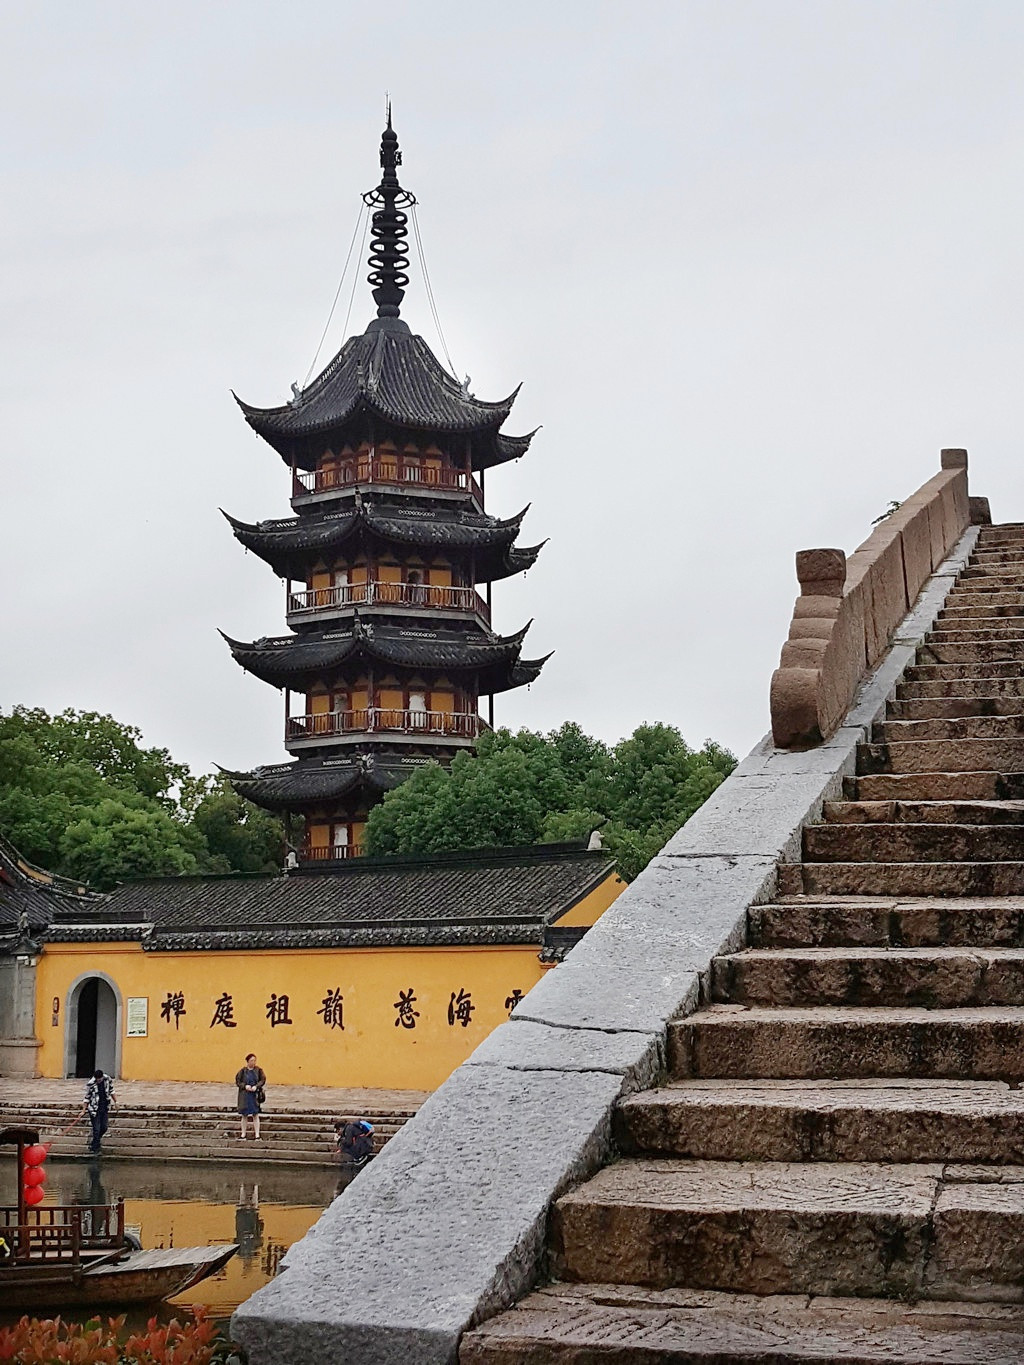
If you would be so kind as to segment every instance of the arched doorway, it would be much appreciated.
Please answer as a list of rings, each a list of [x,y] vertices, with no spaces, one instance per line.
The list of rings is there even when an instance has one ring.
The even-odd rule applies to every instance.
[[[89,974],[76,981],[69,992],[66,1014],[66,1075],[83,1078],[91,1076],[97,1068],[115,1077],[119,1074],[121,1000],[115,984],[103,974]]]

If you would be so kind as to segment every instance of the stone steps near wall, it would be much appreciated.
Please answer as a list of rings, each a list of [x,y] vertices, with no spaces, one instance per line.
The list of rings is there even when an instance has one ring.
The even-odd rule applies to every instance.
[[[238,1139],[239,1118],[231,1108],[120,1106],[115,1110],[101,1149],[106,1157],[151,1161],[172,1159],[245,1161],[264,1160],[298,1164],[334,1165],[338,1158],[332,1155],[334,1120],[349,1115],[328,1110],[265,1111],[261,1118],[261,1141]],[[51,1156],[86,1156],[90,1131],[85,1119],[63,1137],[52,1136],[69,1125],[78,1111],[57,1103],[42,1103],[20,1108],[6,1107],[3,1116],[4,1125],[23,1125],[38,1128],[44,1141],[52,1141]],[[413,1116],[414,1109],[360,1113],[374,1124],[375,1144],[378,1150]]]
[[[914,740],[862,744],[858,746],[858,772],[863,775],[893,773],[950,773],[987,771],[1000,773],[1024,770],[1024,737],[974,738]]]
[[[1024,694],[1004,695],[997,691],[963,695],[958,688],[954,694],[933,697],[927,696],[908,698],[890,703],[888,715],[892,721],[918,721],[936,719],[956,720],[974,717],[1008,717],[1020,715],[1024,709]]]
[[[1006,822],[994,825],[977,823],[959,824],[931,822],[875,822],[825,824],[805,829],[803,839],[804,865],[826,862],[906,863],[920,861],[932,863],[992,863],[1024,859],[1024,827],[1018,822]]]
[[[999,1006],[1024,1006],[1024,948],[928,947],[855,947],[751,948],[712,960],[711,997],[716,1002],[760,1006],[796,1007],[811,1006],[869,1006],[947,1009]]]
[[[955,717],[951,716],[891,718],[873,727],[872,738],[873,745],[926,741],[964,741],[989,739],[1014,740],[1024,736],[1024,699],[1007,699],[1010,703],[1017,702],[1017,709],[999,714],[972,714]],[[921,703],[908,703],[913,707]]]
[[[828,825],[851,825],[904,823],[913,825],[930,824],[942,825],[953,824],[968,826],[983,825],[993,827],[1024,825],[1024,800],[1016,802],[990,800],[970,801],[917,801],[892,799],[883,801],[828,801],[824,803],[823,817]]]
[[[786,895],[803,894],[814,896],[913,896],[963,898],[1018,896],[1024,894],[1024,863],[1017,861],[942,862],[921,860],[897,863],[855,861],[849,862],[808,862],[788,865],[781,870],[780,887]]]
[[[798,896],[751,907],[748,915],[750,947],[757,948],[845,947],[1024,947],[1024,898],[969,898],[953,899],[920,897],[894,898],[814,898]]]
[[[1024,1358],[1024,1312],[1015,1306],[956,1303],[920,1303],[913,1307],[884,1300],[739,1295],[711,1291],[653,1290],[618,1284],[556,1284],[531,1294],[512,1310],[469,1332],[460,1347],[460,1365],[624,1365],[774,1365],[787,1360],[813,1365],[1019,1365]]]
[[[1017,1167],[1017,1183],[986,1180],[986,1168],[935,1164],[724,1162],[637,1157],[612,1164],[555,1203],[552,1238],[559,1278],[575,1281],[722,1290],[758,1294],[800,1294],[955,1300],[972,1298],[981,1283],[987,1298],[1019,1303],[1024,1297],[1024,1169]]]
[[[892,1077],[994,1080],[1024,1077],[1024,1007],[929,1008],[911,1007],[746,1007],[715,1004],[668,1027],[669,1076],[674,1079],[702,1078],[743,1079],[868,1079]]]
[[[1021,683],[1021,669],[1013,663],[986,662],[981,663],[937,664],[919,663],[907,667],[896,690],[897,698],[920,695],[967,695],[981,686],[987,691],[1005,691],[1009,694],[1018,694]],[[939,693],[921,689],[943,688]]]
[[[953,1162],[975,1164],[1024,1165],[1024,1093],[1001,1082],[915,1080],[903,1077],[883,1080],[697,1080],[677,1082],[624,1099],[615,1114],[615,1137],[622,1152],[717,1161]]]
[[[881,773],[864,775],[856,779],[844,779],[844,794],[850,798],[865,801],[879,801],[899,799],[931,801],[961,800],[1000,801],[1024,799],[1024,772],[1004,771],[968,771],[970,772]]]

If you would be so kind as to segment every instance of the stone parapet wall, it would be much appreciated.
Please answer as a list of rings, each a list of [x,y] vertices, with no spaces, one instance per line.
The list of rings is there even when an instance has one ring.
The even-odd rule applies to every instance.
[[[694,1011],[706,991],[712,960],[746,942],[749,911],[776,895],[779,861],[799,861],[803,825],[819,819],[824,801],[840,796],[857,754],[939,611],[978,534],[972,527],[924,585],[913,610],[890,632],[893,640],[828,739],[808,751],[785,751],[765,738],[607,911],[565,961],[530,991],[514,1012],[443,1085],[285,1258],[282,1273],[237,1310],[231,1335],[247,1348],[252,1365],[321,1365],[328,1360],[352,1360],[364,1365],[452,1365],[463,1332],[520,1298],[545,1274],[545,1239],[551,1202],[604,1164],[612,1152],[612,1116],[622,1097],[649,1087],[664,1073],[669,1025]],[[915,543],[925,519],[908,511]]]
[[[796,565],[800,587],[787,640],[771,684],[772,733],[776,747],[789,749],[816,745],[837,731],[860,682],[884,655],[900,623],[914,604],[926,580],[944,561],[972,520],[967,480],[967,451],[947,448],[941,452],[942,469],[885,519],[849,558],[839,549],[816,549],[797,552]]]

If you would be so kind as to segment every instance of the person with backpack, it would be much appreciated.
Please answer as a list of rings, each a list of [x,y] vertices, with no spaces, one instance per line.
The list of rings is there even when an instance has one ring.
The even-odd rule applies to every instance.
[[[237,1107],[241,1123],[240,1140],[247,1140],[247,1118],[252,1120],[254,1140],[261,1140],[260,1127],[260,1117],[261,1109],[266,1097],[265,1093],[266,1077],[264,1071],[258,1066],[255,1054],[248,1054],[243,1067],[236,1073],[235,1082],[237,1089]]]
[[[88,1113],[92,1130],[89,1151],[95,1154],[100,1152],[102,1138],[108,1130],[110,1113],[116,1102],[112,1078],[106,1075],[101,1069],[97,1069],[87,1083],[85,1097],[79,1117]]]
[[[351,1164],[363,1164],[374,1154],[373,1139],[373,1125],[367,1120],[338,1121],[335,1126],[337,1149],[343,1160]]]

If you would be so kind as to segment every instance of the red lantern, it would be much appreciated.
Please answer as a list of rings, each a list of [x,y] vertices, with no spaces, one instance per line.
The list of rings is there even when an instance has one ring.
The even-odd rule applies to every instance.
[[[23,1175],[23,1182],[26,1187],[35,1187],[44,1185],[47,1178],[45,1168],[41,1166],[32,1166],[26,1168]]]
[[[39,1167],[45,1162],[49,1148],[49,1144],[33,1144],[24,1148],[22,1155],[23,1164],[28,1167]]]
[[[39,1186],[27,1187],[24,1191],[24,1200],[27,1205],[32,1206],[39,1204],[45,1197],[43,1189]]]

